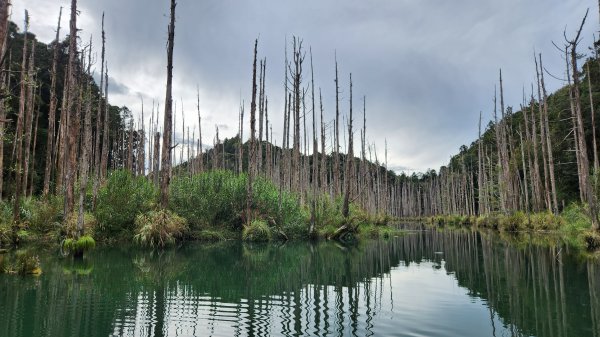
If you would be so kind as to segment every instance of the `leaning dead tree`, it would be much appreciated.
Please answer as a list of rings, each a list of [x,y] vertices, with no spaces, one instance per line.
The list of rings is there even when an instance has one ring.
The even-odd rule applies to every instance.
[[[172,88],[173,66],[173,55],[175,28],[175,12],[176,2],[175,0],[171,0],[170,13],[170,23],[168,29],[167,58],[167,81],[166,88],[165,107],[163,129],[163,138],[161,160],[160,200],[161,207],[167,209],[169,198],[169,189],[171,169],[171,159],[172,117],[173,113]]]

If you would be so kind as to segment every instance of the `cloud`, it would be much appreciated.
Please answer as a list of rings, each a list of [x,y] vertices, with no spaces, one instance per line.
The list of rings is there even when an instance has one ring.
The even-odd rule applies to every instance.
[[[259,57],[267,57],[266,85],[274,137],[281,143],[283,116],[284,48],[294,35],[302,37],[307,51],[312,48],[316,90],[322,89],[326,122],[335,116],[334,55],[337,54],[341,91],[340,110],[346,117],[349,112],[349,72],[353,74],[355,123],[362,125],[362,97],[366,95],[367,131],[368,142],[377,144],[379,158],[383,157],[384,143],[387,139],[389,167],[406,168],[422,171],[442,165],[464,144],[469,144],[476,138],[479,112],[483,111],[485,120],[491,119],[492,99],[499,68],[503,69],[507,105],[519,107],[522,89],[534,81],[533,51],[544,53],[546,68],[560,75],[563,71],[563,61],[550,42],[561,43],[564,29],[572,36],[590,2],[582,0],[507,0],[503,1],[483,0],[446,1],[382,0],[376,3],[357,0],[308,1],[296,2],[284,0],[246,1],[179,1],[177,8],[174,77],[174,98],[177,102],[177,130],[181,129],[182,107],[186,122],[197,121],[196,103],[199,94],[203,125],[203,139],[212,139],[218,123],[221,138],[232,137],[237,133],[239,106],[243,100],[245,108],[246,137],[248,133],[251,88],[252,50],[255,38],[259,37]],[[113,104],[129,106],[135,115],[141,112],[140,95],[147,101],[163,102],[165,93],[166,63],[166,29],[168,22],[168,1],[127,0],[79,0],[81,36],[85,41],[92,33],[95,47],[100,45],[100,21],[104,10],[107,39],[107,59],[111,81],[109,95]],[[32,18],[32,29],[45,42],[53,39],[59,6],[64,6],[63,27],[68,27],[69,0],[25,0],[14,3],[14,17],[29,7]],[[593,10],[585,28],[581,51],[591,44],[591,35],[597,28]],[[303,83],[308,85],[310,65],[307,56]],[[558,88],[563,83],[548,79],[549,91]]]

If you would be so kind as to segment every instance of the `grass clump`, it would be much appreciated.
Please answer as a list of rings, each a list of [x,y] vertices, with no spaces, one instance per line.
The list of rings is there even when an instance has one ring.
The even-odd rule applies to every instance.
[[[272,233],[271,229],[266,221],[258,219],[251,221],[249,225],[245,226],[242,231],[242,239],[245,241],[253,241],[258,242],[271,241],[272,237]]]
[[[126,237],[128,233],[132,233],[135,227],[135,221],[137,216],[150,210],[156,205],[158,195],[158,191],[152,183],[144,177],[134,177],[129,171],[123,170],[119,170],[111,173],[105,185],[100,189],[98,197],[95,215],[98,221],[98,231],[100,235],[113,238],[120,235]]]
[[[142,246],[151,247],[157,247],[161,248],[167,246],[175,244],[179,240],[183,238],[188,229],[187,223],[185,219],[168,210],[158,210],[141,214],[137,216],[135,221],[136,229],[136,233],[133,238],[134,242]]]
[[[92,236],[88,235],[83,235],[77,239],[73,238],[69,238],[65,239],[61,247],[66,251],[75,256],[79,256],[85,252],[95,248],[96,243]]]
[[[524,230],[527,226],[529,221],[527,216],[521,211],[517,211],[507,216],[500,217],[499,224],[499,228],[505,231],[512,232],[516,232]]]

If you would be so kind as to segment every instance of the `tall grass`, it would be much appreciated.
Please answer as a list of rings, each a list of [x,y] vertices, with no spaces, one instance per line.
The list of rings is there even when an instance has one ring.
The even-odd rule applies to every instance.
[[[152,209],[156,206],[158,191],[152,183],[144,177],[134,177],[130,172],[123,170],[119,170],[111,173],[107,180],[106,184],[100,189],[98,197],[95,215],[98,221],[98,232],[101,236],[108,237],[115,237],[127,233],[133,232],[136,216]]]
[[[247,193],[247,175],[243,174],[239,175],[229,171],[211,171],[188,177],[179,177],[174,179],[170,188],[170,209],[187,220],[192,231],[203,231],[209,229],[242,230],[244,224],[250,223],[254,220],[261,220],[292,237],[305,235],[308,231],[306,219],[307,215],[300,205],[299,199],[294,194],[284,191],[281,196],[281,209],[279,205],[279,188],[271,182],[265,179],[259,178],[253,183],[253,202],[251,206],[251,214],[249,219],[246,211]]]

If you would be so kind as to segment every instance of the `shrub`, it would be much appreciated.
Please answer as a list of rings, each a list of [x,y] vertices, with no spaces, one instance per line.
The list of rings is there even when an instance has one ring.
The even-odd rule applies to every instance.
[[[246,241],[270,241],[272,238],[272,233],[270,228],[266,221],[257,219],[252,221],[249,225],[245,226],[242,232],[242,239]]]
[[[123,231],[133,231],[135,220],[137,215],[151,210],[155,206],[157,199],[158,191],[153,184],[144,177],[133,177],[130,172],[123,170],[111,172],[105,185],[100,189],[98,197],[95,215],[98,220],[99,226],[99,230],[103,235],[111,237]]]
[[[158,210],[138,215],[135,221],[136,229],[136,233],[133,238],[135,242],[142,246],[155,247],[163,247],[175,244],[177,240],[182,238],[188,229],[186,220],[168,210]]]
[[[30,228],[35,231],[42,233],[47,233],[60,227],[60,223],[62,222],[64,205],[62,196],[49,195],[46,200],[41,200],[36,202],[30,222]]]

